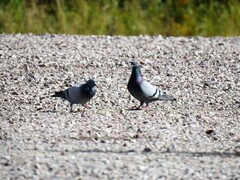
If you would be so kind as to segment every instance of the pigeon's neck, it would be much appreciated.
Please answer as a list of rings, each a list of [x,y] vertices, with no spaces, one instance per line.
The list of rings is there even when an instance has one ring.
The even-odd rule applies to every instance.
[[[86,97],[93,97],[94,96],[96,91],[95,87],[91,87],[86,84],[84,84],[81,88],[81,93]]]
[[[143,81],[143,77],[141,73],[141,71],[139,67],[135,68],[133,68],[132,73],[132,79],[134,79],[134,81],[138,82],[136,83],[141,83]]]

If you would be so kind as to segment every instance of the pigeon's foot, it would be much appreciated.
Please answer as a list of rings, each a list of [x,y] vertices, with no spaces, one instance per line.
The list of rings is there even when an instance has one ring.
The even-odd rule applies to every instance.
[[[147,104],[146,106],[142,106],[142,110],[147,110],[148,108]]]
[[[143,101],[140,101],[140,105],[135,109],[142,110],[147,110],[148,106],[148,103],[144,103]],[[143,105],[146,104],[145,106]]]
[[[139,106],[134,106],[133,109],[138,110],[147,110],[148,106],[145,106],[141,105]]]
[[[148,108],[147,104],[146,106],[139,106],[138,109],[141,110],[147,110]]]
[[[142,110],[142,107],[137,107],[134,109],[138,110]]]
[[[82,105],[85,107],[83,108],[91,109],[93,107],[91,106],[86,104]]]
[[[142,109],[138,107],[140,106],[134,106],[132,107],[128,110],[140,110]]]

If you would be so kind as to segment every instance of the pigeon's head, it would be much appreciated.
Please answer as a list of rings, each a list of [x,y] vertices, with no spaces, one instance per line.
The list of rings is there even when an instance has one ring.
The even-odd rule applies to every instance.
[[[138,63],[136,61],[132,61],[131,64],[132,68],[136,68],[140,67]]]
[[[87,85],[91,88],[95,87],[96,85],[95,80],[91,79],[87,81],[86,84]]]
[[[134,61],[131,62],[132,70],[132,75],[135,76],[140,76],[138,77],[142,76],[142,74],[140,68],[140,64],[139,66],[138,62]]]

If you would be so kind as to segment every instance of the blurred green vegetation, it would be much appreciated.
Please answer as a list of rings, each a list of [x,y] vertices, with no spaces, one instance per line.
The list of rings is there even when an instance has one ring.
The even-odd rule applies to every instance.
[[[82,34],[86,35],[90,34],[101,35],[105,34],[114,35],[135,35],[144,34],[153,35],[157,34],[177,36],[193,36],[197,35],[206,36],[240,36],[240,1],[236,0],[0,0],[0,33],[32,33],[36,34],[51,33]]]

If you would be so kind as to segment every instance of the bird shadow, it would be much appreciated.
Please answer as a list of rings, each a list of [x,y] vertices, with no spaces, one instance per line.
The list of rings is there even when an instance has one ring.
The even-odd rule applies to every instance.
[[[141,111],[142,109],[131,108],[128,108],[124,110],[131,111]]]
[[[174,156],[181,156],[200,157],[220,157],[222,158],[231,157],[235,158],[240,157],[240,153],[238,152],[203,152],[199,151],[195,152],[187,151],[171,151],[173,152],[165,151],[152,151],[151,149],[148,151],[146,151],[145,149],[140,152],[142,154],[150,153],[148,154],[155,154],[157,155],[162,154]],[[106,154],[110,153],[115,154],[124,154],[135,153],[139,153],[139,151],[134,149],[124,150],[109,150],[91,149],[76,149],[72,150],[65,150],[65,152],[76,153],[101,153]],[[61,150],[52,149],[48,149],[45,151],[54,152],[61,152]]]
[[[76,111],[78,110],[74,111],[66,111],[66,112],[54,110],[43,110],[38,112],[45,113],[66,113],[73,114],[84,113],[84,111]]]
[[[39,110],[39,112],[44,113],[57,113],[59,111],[53,110]]]

